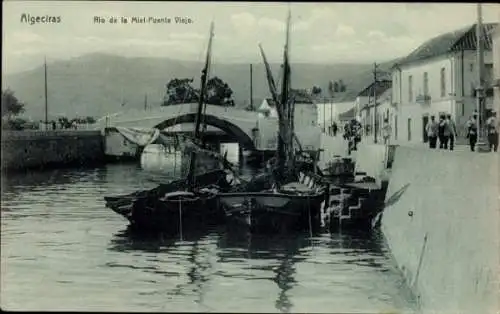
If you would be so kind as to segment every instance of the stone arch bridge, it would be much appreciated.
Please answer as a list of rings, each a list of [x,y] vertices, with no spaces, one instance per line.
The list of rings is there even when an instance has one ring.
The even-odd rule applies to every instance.
[[[260,118],[257,112],[252,112],[232,107],[225,107],[213,105],[206,105],[206,109],[204,113],[204,118],[207,125],[221,130],[231,137],[245,149],[250,150],[276,150],[276,136],[278,128],[278,121],[274,118]],[[104,117],[99,120],[99,128],[110,127],[149,128],[156,128],[164,130],[180,124],[194,123],[195,121],[198,104],[192,103],[157,107],[144,110],[135,109],[118,113]]]

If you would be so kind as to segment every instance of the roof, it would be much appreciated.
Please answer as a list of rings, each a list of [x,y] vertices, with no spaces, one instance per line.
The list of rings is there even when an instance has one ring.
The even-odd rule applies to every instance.
[[[276,107],[276,105],[273,99],[271,98],[267,98],[263,99],[263,100],[261,104],[261,108],[264,104],[266,104],[270,107],[272,108]]]
[[[446,54],[450,52],[465,50],[476,50],[476,34],[475,34],[477,23],[463,28],[437,36],[425,42],[407,56],[399,60],[394,66],[398,66]],[[483,31],[485,39],[484,42],[484,49],[488,50],[492,49],[492,31],[499,23],[483,23]]]
[[[342,121],[350,120],[355,118],[356,116],[356,108],[354,107],[350,109],[340,114],[339,113],[338,119]]]
[[[358,94],[358,97],[368,97],[373,96],[374,92],[374,87],[375,89],[375,94],[380,95],[392,87],[392,81],[390,80],[380,80],[376,82],[374,82],[367,87]]]

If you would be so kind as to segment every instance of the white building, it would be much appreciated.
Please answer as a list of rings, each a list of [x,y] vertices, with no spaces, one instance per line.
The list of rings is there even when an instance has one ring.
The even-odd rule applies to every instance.
[[[339,123],[339,114],[340,114],[352,108],[355,102],[351,101],[343,102],[338,102],[332,101],[330,102],[326,101],[321,103],[315,103],[318,111],[318,117],[317,124],[323,128],[327,128],[335,122]]]
[[[493,74],[495,90],[494,91],[494,107],[497,113],[497,118],[500,113],[500,26],[498,26],[492,31],[493,51],[493,70],[494,74]]]
[[[258,113],[259,111],[259,116],[260,118],[269,117],[274,118],[278,118],[278,116],[276,106],[274,102],[271,98],[265,98],[257,110]]]
[[[453,32],[441,35],[426,42],[407,56],[401,59],[393,68],[392,76],[393,90],[392,100],[396,109],[392,123],[394,129],[399,129],[394,138],[400,141],[428,141],[424,130],[425,125],[432,114],[438,118],[440,113],[450,113],[455,120],[460,135],[465,135],[465,123],[476,107],[475,91],[474,89],[477,83],[477,74],[476,43],[475,36],[476,24]],[[496,24],[491,23],[483,25],[485,33],[484,47],[485,79],[487,83],[492,81],[492,66],[493,60],[491,33]],[[493,100],[491,87],[486,89],[486,109],[491,108]]]
[[[375,123],[377,124],[378,138],[380,138],[384,118],[388,118],[390,122],[393,121],[392,91],[391,87],[393,83],[389,80],[380,80],[371,84],[359,93],[356,99],[355,104],[357,115],[360,119],[363,126],[364,134],[367,136],[372,136],[375,129]],[[377,107],[375,109],[375,96],[376,98]]]

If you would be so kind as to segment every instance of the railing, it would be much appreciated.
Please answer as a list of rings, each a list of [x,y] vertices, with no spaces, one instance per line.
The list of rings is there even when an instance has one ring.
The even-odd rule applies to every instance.
[[[422,105],[430,105],[431,100],[431,96],[429,95],[418,95],[416,98],[416,102]]]

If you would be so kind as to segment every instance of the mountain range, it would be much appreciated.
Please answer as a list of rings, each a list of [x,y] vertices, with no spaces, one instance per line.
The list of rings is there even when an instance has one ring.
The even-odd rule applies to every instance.
[[[47,64],[48,108],[50,119],[62,116],[72,118],[76,116],[91,116],[98,117],[132,108],[144,108],[147,99],[148,107],[160,106],[165,92],[165,86],[172,78],[194,78],[194,84],[198,85],[203,63],[195,61],[185,61],[162,58],[129,58],[110,54],[94,53],[67,60],[60,60]],[[373,64],[318,64],[292,63],[292,74],[291,83],[293,88],[311,88],[318,85],[322,90],[322,97],[328,97],[328,82],[342,79],[347,88],[346,92],[335,96],[335,102],[343,102],[353,100],[361,90],[373,81]],[[38,120],[44,118],[44,67],[42,65],[31,70],[2,76],[2,89],[9,88],[14,91],[17,98],[25,104],[25,116]],[[250,64],[216,63],[211,66],[211,76],[217,76],[230,85],[237,108],[245,108],[250,102]],[[253,64],[253,99],[254,107],[260,105],[261,101],[269,95],[264,64]],[[275,78],[279,82],[279,64],[271,64]],[[394,61],[381,64],[380,68],[387,70]]]

